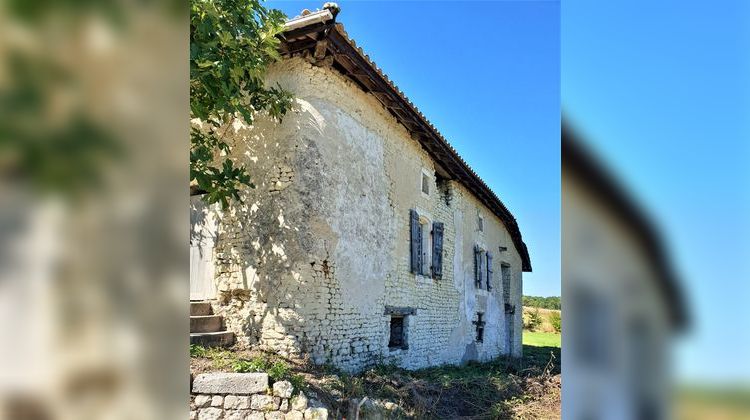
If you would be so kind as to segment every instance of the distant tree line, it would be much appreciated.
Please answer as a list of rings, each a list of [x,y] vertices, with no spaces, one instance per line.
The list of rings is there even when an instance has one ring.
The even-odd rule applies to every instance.
[[[522,300],[523,306],[532,307],[547,309],[552,309],[561,310],[561,300],[559,296],[546,297],[534,296],[523,296]]]

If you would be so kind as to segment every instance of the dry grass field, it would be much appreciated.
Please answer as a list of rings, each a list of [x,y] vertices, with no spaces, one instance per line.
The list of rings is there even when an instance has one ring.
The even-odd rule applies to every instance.
[[[545,309],[541,308],[535,308],[523,306],[523,317],[525,322],[528,317],[530,312],[534,311],[538,311],[542,319],[542,322],[539,328],[536,329],[536,332],[556,333],[556,332],[550,320],[550,316],[552,313],[561,314],[560,310]]]

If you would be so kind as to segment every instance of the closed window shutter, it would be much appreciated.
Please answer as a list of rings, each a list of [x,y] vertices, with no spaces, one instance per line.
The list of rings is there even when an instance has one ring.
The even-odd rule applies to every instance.
[[[481,250],[478,245],[476,245],[474,250],[475,254],[474,262],[475,260],[475,284],[477,288],[481,288],[482,280],[481,252]]]
[[[440,222],[433,222],[433,238],[432,267],[433,277],[438,279],[442,277],[442,262],[443,240],[444,224]]]
[[[416,274],[420,272],[421,248],[421,236],[420,231],[419,216],[415,209],[410,209],[410,230],[411,272]]]
[[[487,289],[489,292],[492,288],[491,284],[493,275],[492,262],[492,254],[489,252],[486,253],[487,265]]]

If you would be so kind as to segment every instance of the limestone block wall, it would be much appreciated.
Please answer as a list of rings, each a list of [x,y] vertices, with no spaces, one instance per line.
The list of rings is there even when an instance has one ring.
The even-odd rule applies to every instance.
[[[258,373],[211,373],[198,375],[192,383],[190,401],[190,420],[197,420],[286,420],[327,420],[329,417],[327,409],[315,401],[311,402],[303,392],[295,389],[289,381],[278,381],[269,386],[269,376],[265,373]]]
[[[269,74],[269,82],[279,84],[296,94],[295,107],[279,124],[260,115],[251,127],[238,120],[227,130],[226,137],[234,147],[232,158],[247,165],[256,188],[243,190],[241,202],[222,212],[216,249],[218,298],[214,306],[241,343],[289,354],[308,354],[316,363],[331,363],[351,371],[376,363],[391,362],[409,368],[490,358],[510,352],[521,354],[521,259],[501,221],[461,185],[451,180],[438,185],[434,162],[405,129],[376,101],[334,70],[313,65],[298,57],[276,64]],[[442,279],[419,276],[410,272],[409,209],[445,224]],[[474,245],[478,243],[495,252],[493,291],[477,290],[474,283]],[[411,308],[415,313],[406,317],[408,349],[388,349],[390,315],[385,314],[386,306]],[[509,349],[500,275],[500,263],[510,264],[512,301],[518,308],[513,320],[516,333]],[[483,312],[486,320],[484,342],[475,342],[476,312]],[[421,174],[428,174],[431,194],[421,194]],[[479,232],[477,220],[480,214],[484,219],[484,232]]]

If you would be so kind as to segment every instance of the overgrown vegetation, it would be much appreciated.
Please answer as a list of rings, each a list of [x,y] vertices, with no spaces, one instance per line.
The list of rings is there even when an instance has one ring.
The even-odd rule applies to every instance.
[[[299,375],[295,374],[287,362],[279,357],[271,353],[258,353],[244,357],[241,353],[221,348],[206,347],[190,344],[190,356],[196,358],[206,359],[211,363],[211,367],[216,370],[229,370],[235,372],[264,372],[268,374],[271,382],[283,380],[287,380],[291,382],[296,390],[302,389],[304,382],[303,378]]]
[[[523,344],[526,345],[540,347],[560,347],[562,339],[561,334],[561,311],[552,309],[543,309],[535,307],[523,307],[523,323],[524,327],[523,336]]]
[[[524,320],[524,329],[531,331],[535,331],[541,326],[542,322],[542,318],[537,308],[534,309],[527,312],[528,316]]]
[[[341,374],[335,379],[321,382],[327,395],[336,396],[345,400],[358,399],[364,396],[376,401],[389,401],[397,404],[400,409],[394,417],[411,418],[439,418],[443,419],[464,417],[483,418],[559,418],[560,376],[560,349],[524,347],[524,359],[518,360],[501,358],[485,363],[471,362],[464,366],[442,366],[410,371],[387,365],[380,365],[355,376]],[[348,407],[340,407],[341,412],[347,412]]]
[[[364,397],[379,407],[387,407],[387,418],[415,418],[450,419],[462,417],[483,418],[553,419],[560,417],[560,348],[524,346],[524,356],[521,360],[501,358],[485,363],[471,362],[464,366],[443,366],[411,371],[388,365],[378,365],[354,376],[329,366],[318,366],[303,360],[284,359],[274,354],[237,350],[207,349],[191,346],[192,363],[190,369],[234,371],[267,371],[274,381],[282,378],[292,381],[296,390],[303,389],[306,394],[322,401],[331,408],[333,417],[348,417]],[[366,405],[359,408],[364,412]]]
[[[229,199],[239,199],[239,192],[242,185],[253,186],[245,166],[238,166],[229,158],[231,147],[224,137],[228,127],[238,116],[251,125],[256,112],[262,111],[279,121],[290,108],[293,96],[279,86],[266,86],[263,77],[268,65],[279,58],[278,48],[280,41],[277,37],[283,30],[285,15],[278,10],[265,8],[259,0],[202,0],[191,2],[190,29],[190,117],[201,119],[204,128],[192,127],[191,132],[190,163],[190,180],[206,193],[203,198],[209,203],[221,202],[225,208],[228,204]]]
[[[554,296],[550,297],[530,296],[522,296],[522,305],[528,307],[533,307],[547,309],[561,310],[561,298]]]
[[[561,333],[562,329],[562,323],[561,314],[558,312],[551,312],[548,317],[549,320],[554,329],[556,333]]]

